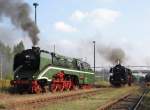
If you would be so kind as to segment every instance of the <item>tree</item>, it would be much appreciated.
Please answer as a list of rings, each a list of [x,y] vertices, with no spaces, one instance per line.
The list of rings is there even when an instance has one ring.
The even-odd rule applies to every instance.
[[[13,53],[16,54],[21,52],[25,49],[24,46],[23,42],[21,41],[19,44],[15,45],[13,49]]]
[[[10,46],[6,45],[2,42],[0,40],[0,73],[2,70],[3,78],[10,79],[12,79],[13,75],[12,72],[13,74],[13,56],[18,53],[20,53],[23,49],[24,51],[24,45],[22,41],[18,43],[18,44],[13,47],[13,51],[12,48]]]
[[[0,71],[1,71],[3,75],[3,79],[8,73],[12,73],[13,58],[13,55],[11,47],[10,47],[7,45],[6,45],[0,41]]]

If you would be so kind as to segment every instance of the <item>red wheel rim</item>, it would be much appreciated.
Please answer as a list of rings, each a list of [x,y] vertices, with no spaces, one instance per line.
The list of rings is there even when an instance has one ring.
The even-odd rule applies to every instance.
[[[42,90],[40,86],[38,84],[35,88],[34,92],[37,94],[41,93]]]
[[[56,84],[51,84],[50,90],[52,91],[50,92],[56,92],[58,87],[57,86]]]

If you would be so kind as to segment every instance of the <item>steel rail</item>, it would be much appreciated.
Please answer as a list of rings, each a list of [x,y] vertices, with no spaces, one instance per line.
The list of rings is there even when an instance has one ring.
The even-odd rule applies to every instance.
[[[148,91],[149,90],[145,90],[141,96],[140,97],[136,104],[134,106],[132,110],[137,110],[140,106],[141,102],[142,102],[144,97]]]
[[[132,97],[133,96],[131,92],[130,94],[125,95],[121,97],[120,98],[113,101],[108,102],[107,104],[102,106],[95,110],[107,110],[114,109],[114,110],[116,109],[112,107],[115,107],[115,105],[119,107],[123,106],[118,103],[122,102],[126,102],[128,98]],[[138,110],[138,109],[140,106],[141,102],[142,102],[145,95],[147,94],[148,90],[144,90],[140,96],[138,96],[138,98],[134,101],[134,97],[133,99],[131,98],[133,100],[130,102],[134,102],[133,103],[128,104],[130,105],[131,104],[131,106],[130,110]]]

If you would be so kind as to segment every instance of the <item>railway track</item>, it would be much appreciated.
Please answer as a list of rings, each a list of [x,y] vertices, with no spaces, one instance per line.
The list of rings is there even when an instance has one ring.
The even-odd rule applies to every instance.
[[[61,104],[76,100],[81,100],[86,98],[87,100],[87,97],[96,97],[100,95],[100,96],[107,93],[111,93],[111,91],[113,91],[117,89],[115,88],[108,87],[104,88],[101,88],[81,90],[72,91],[64,92],[62,93],[58,92],[54,94],[53,93],[35,94],[30,94],[20,95],[16,94],[12,95],[8,95],[6,99],[6,96],[3,97],[3,93],[1,98],[4,102],[5,103],[1,103],[6,109],[4,110],[36,110],[41,108],[46,107],[50,105],[57,105],[57,103]],[[125,93],[130,93],[131,91],[136,89],[136,87],[134,88],[127,88]],[[104,99],[102,98],[98,98],[98,100],[102,100],[100,102]],[[108,99],[105,100],[109,101],[110,100],[108,96]],[[117,90],[117,91],[121,91],[119,90]],[[110,92],[108,92],[109,90]]]
[[[146,93],[148,93],[149,89],[148,91],[147,89],[143,91],[139,94],[135,94],[131,93],[133,94],[130,93],[125,95],[120,98],[110,102],[103,106],[97,109],[98,110],[138,110],[138,108],[139,108],[142,101]]]
[[[34,109],[48,105],[50,103],[56,103],[62,101],[69,101],[79,99],[86,96],[93,96],[99,93],[109,89],[110,88],[98,88],[100,89],[95,89],[83,91],[81,92],[82,91],[77,92],[79,91],[73,93],[69,93],[55,96],[49,96],[41,98],[29,100],[18,101],[10,103],[8,106],[8,108],[15,110],[18,109],[16,110],[21,110],[19,109],[23,110],[22,105],[26,107],[26,106],[30,108],[27,109],[31,108],[35,108]]]

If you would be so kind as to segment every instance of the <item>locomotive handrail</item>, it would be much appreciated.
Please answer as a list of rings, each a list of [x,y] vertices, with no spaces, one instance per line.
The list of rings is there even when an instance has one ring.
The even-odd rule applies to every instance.
[[[150,66],[142,65],[123,65],[126,67],[150,67]],[[94,68],[109,68],[115,66],[113,65],[109,66],[97,66]],[[95,67],[90,67],[93,68]]]
[[[44,50],[40,50],[40,52],[45,52],[43,53],[52,54],[48,51]]]
[[[14,74],[24,66],[22,65],[20,65],[14,72]]]

